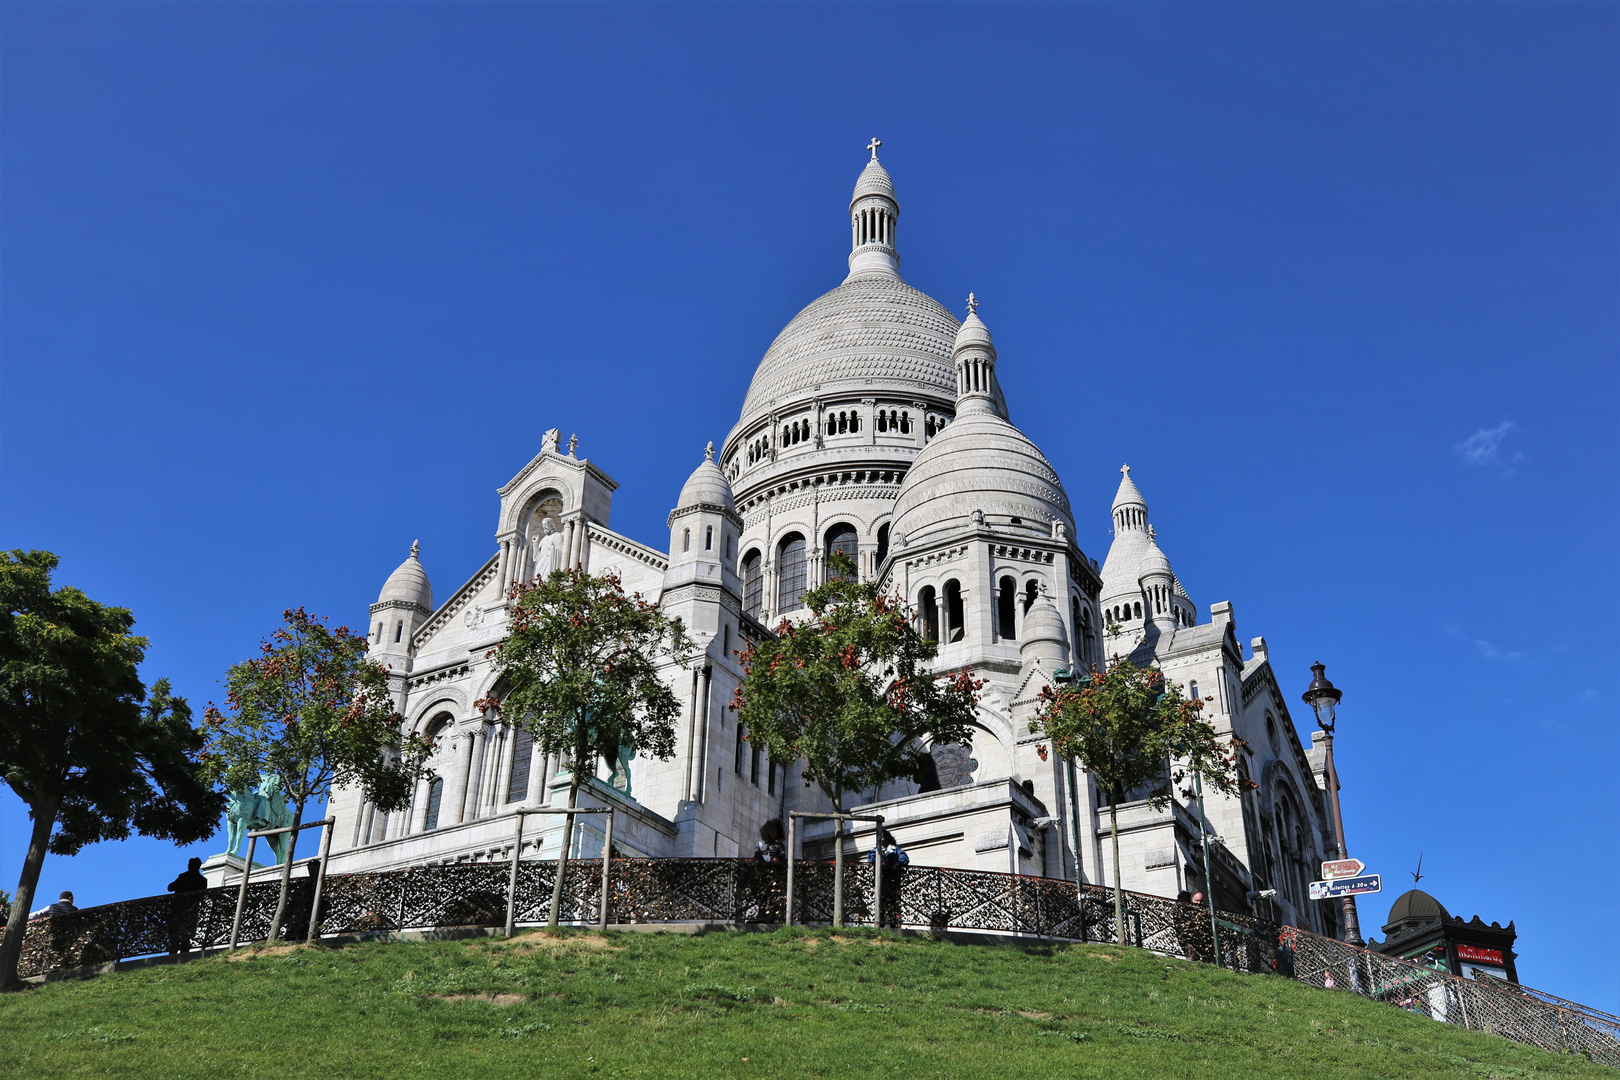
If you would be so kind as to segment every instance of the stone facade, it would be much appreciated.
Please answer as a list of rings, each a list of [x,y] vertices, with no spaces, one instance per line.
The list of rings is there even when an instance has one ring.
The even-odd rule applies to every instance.
[[[1054,468],[1009,419],[992,338],[971,297],[965,321],[901,280],[896,235],[900,204],[874,149],[851,198],[849,277],[798,314],[764,353],[736,424],[716,453],[713,443],[676,500],[667,545],[638,542],[608,527],[614,480],[550,430],[537,455],[500,489],[494,554],[438,607],[417,549],[388,579],[371,611],[372,657],[388,667],[409,730],[434,735],[434,760],[408,811],[382,815],[353,790],[333,795],[335,868],[343,871],[510,857],[515,808],[549,803],[566,791],[567,773],[478,707],[496,678],[486,654],[504,635],[507,587],[561,565],[614,575],[682,621],[703,649],[700,661],[667,675],[684,707],[672,760],[632,760],[629,791],[614,788],[604,767],[583,795],[588,804],[616,806],[615,840],[627,856],[734,856],[751,854],[761,823],[789,811],[827,808],[796,765],[774,767],[748,746],[727,706],[741,677],[736,653],[782,618],[803,618],[800,596],[823,580],[833,551],[916,607],[921,628],[942,643],[938,670],[970,670],[986,682],[971,745],[931,747],[926,775],[870,793],[864,812],[880,813],[916,862],[1113,882],[1107,805],[1087,776],[1027,731],[1042,688],[1067,671],[1119,655],[1154,664],[1210,702],[1219,728],[1245,738],[1244,767],[1259,787],[1240,798],[1209,797],[1206,807],[1216,891],[1222,905],[1331,931],[1331,911],[1305,901],[1305,884],[1331,845],[1320,750],[1301,745],[1259,639],[1244,657],[1230,603],[1215,604],[1204,623],[1158,545],[1128,467],[1113,507],[1113,542],[1104,566],[1080,550],[1072,509]],[[1205,886],[1197,802],[1180,793],[1163,812],[1133,800],[1120,805],[1121,877],[1126,887],[1165,895]],[[555,856],[561,821],[548,817],[525,828],[525,854]],[[600,851],[600,823],[583,818],[575,853]],[[807,828],[802,849],[813,857],[831,848],[827,828]]]

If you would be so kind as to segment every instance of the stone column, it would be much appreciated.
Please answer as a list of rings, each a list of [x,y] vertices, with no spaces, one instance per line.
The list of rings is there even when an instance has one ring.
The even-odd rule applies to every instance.
[[[566,569],[570,570],[574,569],[576,561],[576,542],[577,520],[568,520],[566,527],[565,552]]]
[[[498,813],[503,806],[510,787],[511,773],[514,764],[515,740],[512,736],[512,729],[503,726],[496,729],[495,750],[495,766],[493,772],[492,790],[486,804],[491,814]],[[508,752],[508,743],[512,744],[512,752]]]
[[[508,573],[511,544],[509,540],[500,540],[498,547],[498,555],[496,579],[503,594],[508,584]]]
[[[687,763],[683,793],[683,801],[691,801],[694,797],[694,769],[700,766],[697,760],[697,734],[696,721],[699,672],[694,668],[689,692],[688,715],[688,728],[686,744]]]
[[[701,669],[698,692],[698,702],[699,714],[697,724],[699,735],[699,745],[697,759],[699,770],[699,781],[695,795],[697,801],[704,801],[707,783],[707,752],[710,714],[709,701],[711,686],[712,668],[706,665]]]
[[[469,781],[473,743],[476,738],[476,732],[470,729],[459,733],[454,737],[454,756],[446,778],[445,790],[441,799],[440,827],[457,824],[463,820],[463,812]]]
[[[480,817],[478,800],[483,788],[483,765],[488,742],[489,728],[481,723],[468,734],[472,742],[469,754],[466,787],[458,820],[463,821],[475,820]]]

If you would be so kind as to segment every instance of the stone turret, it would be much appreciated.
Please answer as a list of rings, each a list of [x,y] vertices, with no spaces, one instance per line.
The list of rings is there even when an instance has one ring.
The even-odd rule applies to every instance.
[[[420,542],[413,541],[408,558],[390,574],[370,612],[372,626],[370,656],[399,674],[408,670],[412,635],[433,612],[432,586],[420,559]]]
[[[849,207],[852,232],[852,247],[849,259],[849,279],[867,276],[883,276],[898,277],[899,259],[896,244],[896,228],[899,210],[892,179],[877,158],[877,148],[883,144],[875,136],[867,148],[871,151],[871,159],[858,178]]]

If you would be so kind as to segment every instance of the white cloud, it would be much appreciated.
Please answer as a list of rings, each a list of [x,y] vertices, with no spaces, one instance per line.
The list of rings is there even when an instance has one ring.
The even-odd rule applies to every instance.
[[[1529,659],[1528,655],[1522,652],[1504,649],[1486,640],[1474,637],[1466,631],[1458,623],[1448,622],[1441,625],[1444,632],[1451,636],[1467,643],[1485,660],[1494,662],[1519,663]]]
[[[1480,429],[1453,447],[1469,466],[1501,469],[1503,477],[1511,475],[1516,471],[1516,466],[1526,460],[1525,455],[1520,451],[1504,452],[1503,442],[1510,433],[1519,430],[1519,424],[1507,419],[1494,428]]]

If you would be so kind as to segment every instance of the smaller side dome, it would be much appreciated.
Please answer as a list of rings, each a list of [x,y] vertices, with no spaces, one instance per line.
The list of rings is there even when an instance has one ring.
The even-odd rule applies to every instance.
[[[1058,608],[1047,594],[1047,587],[1043,584],[1039,594],[1024,615],[1024,640],[1019,646],[1019,652],[1027,657],[1031,653],[1047,654],[1049,650],[1037,647],[1058,644],[1065,654],[1069,647],[1069,634],[1063,627],[1063,615],[1058,615]]]
[[[976,304],[971,304],[970,311],[959,330],[954,343],[953,352],[971,346],[976,346],[988,349],[993,356],[995,351],[991,335],[987,327],[976,313]],[[970,293],[970,302],[975,299]]]
[[[700,505],[719,506],[729,511],[735,511],[734,500],[730,483],[715,461],[714,445],[711,441],[706,448],[704,461],[696,468],[683,486],[679,496],[676,509],[683,509]]]
[[[1139,566],[1139,580],[1154,575],[1162,575],[1173,579],[1174,575],[1167,557],[1158,546],[1150,529],[1147,549]]]
[[[393,571],[385,583],[378,597],[378,603],[401,601],[419,606],[429,612],[433,610],[432,591],[428,575],[419,559],[420,547],[419,541],[413,541],[408,558]]]

